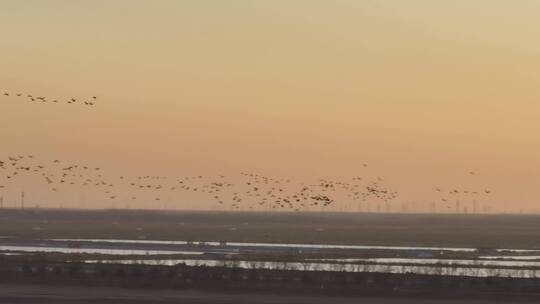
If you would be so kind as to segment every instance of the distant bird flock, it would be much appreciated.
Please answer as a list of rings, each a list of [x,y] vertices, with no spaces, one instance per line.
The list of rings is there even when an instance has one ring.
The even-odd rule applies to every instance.
[[[249,172],[242,172],[231,178],[224,175],[211,176],[169,177],[148,175],[134,176],[109,176],[100,167],[71,163],[58,159],[45,161],[31,155],[14,155],[0,159],[0,199],[5,191],[10,191],[17,180],[28,178],[35,178],[44,184],[51,193],[74,192],[90,189],[92,193],[99,193],[102,199],[110,200],[112,206],[116,206],[115,201],[119,204],[140,200],[142,206],[150,199],[157,205],[167,203],[167,208],[182,208],[182,195],[186,195],[186,200],[196,194],[203,195],[220,209],[245,210],[275,210],[288,211],[335,210],[336,206],[348,202],[350,208],[355,206],[360,210],[369,211],[370,204],[374,204],[379,212],[394,210],[400,194],[386,185],[381,177],[358,176],[343,180],[320,179],[315,182],[300,182],[282,178],[275,178]],[[451,188],[436,188],[434,193],[433,212],[438,208],[444,212],[454,209],[456,213],[467,212],[467,207],[461,206],[461,201],[473,202],[471,212],[477,212],[477,201],[492,195],[492,191],[488,189],[466,189],[461,186]],[[95,106],[98,99],[95,95],[85,99],[73,98],[59,100],[20,92],[2,92],[4,98],[17,98],[28,102],[49,103],[80,104],[86,106]],[[368,163],[359,164],[360,169],[367,169]],[[470,171],[469,176],[477,176],[476,172]]]
[[[257,173],[242,172],[233,178],[223,175],[211,176],[169,177],[145,175],[137,176],[108,176],[101,167],[69,163],[58,159],[43,161],[32,155],[15,155],[0,160],[0,190],[7,189],[18,179],[30,177],[38,178],[53,193],[64,191],[79,191],[85,188],[93,189],[109,201],[134,201],[144,196],[147,201],[149,197],[157,203],[170,197],[172,193],[197,193],[205,195],[217,205],[224,209],[245,210],[257,209],[297,211],[310,210],[323,210],[334,205],[337,200],[347,199],[356,202],[365,202],[371,199],[384,204],[389,204],[398,198],[398,193],[384,186],[382,177],[369,181],[357,176],[345,181],[321,179],[314,183],[295,182],[288,179],[268,177]]]
[[[87,106],[95,106],[98,98],[95,96],[91,96],[90,98],[82,99],[77,98],[57,99],[48,98],[44,96],[22,93],[18,92],[14,93],[10,92],[6,92],[4,91],[1,96],[5,98],[15,98],[28,101],[26,102],[43,103],[47,103],[56,104],[60,103],[67,104],[79,104]]]
[[[336,204],[350,202],[350,206],[365,206],[365,212],[368,202],[377,206],[376,212],[386,212],[395,211],[399,193],[389,188],[381,177],[369,178],[358,176],[345,180],[320,179],[311,183],[305,183],[283,178],[274,178],[255,173],[242,172],[230,177],[224,175],[206,176],[171,177],[147,175],[134,176],[120,175],[109,175],[100,167],[77,163],[70,163],[59,159],[41,160],[33,155],[16,155],[0,159],[0,191],[6,191],[19,179],[33,178],[41,183],[52,193],[68,192],[69,193],[89,191],[98,194],[99,198],[109,201],[111,206],[136,204],[139,200],[142,206],[150,200],[156,208],[167,201],[167,208],[182,209],[182,202],[191,202],[193,195],[198,195],[199,199],[212,202],[217,209],[234,210],[308,211],[336,210]],[[456,199],[479,199],[491,195],[492,191],[487,189],[477,190],[469,190],[458,188],[445,189],[437,188],[434,193],[440,198],[437,204],[447,211],[455,211],[461,213],[461,206],[456,206]]]

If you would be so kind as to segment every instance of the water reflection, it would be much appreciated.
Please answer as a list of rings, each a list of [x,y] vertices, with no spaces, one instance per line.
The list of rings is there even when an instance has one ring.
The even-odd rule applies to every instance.
[[[318,263],[310,262],[280,262],[258,261],[234,261],[214,260],[192,259],[173,259],[169,260],[87,260],[86,263],[134,264],[147,265],[175,266],[179,264],[189,266],[219,267],[249,269],[285,270],[294,271],[350,272],[377,273],[408,274],[436,275],[453,276],[482,277],[535,278],[540,278],[540,270],[533,269],[513,268],[472,267],[454,266],[434,266],[412,265],[393,265],[371,264]]]
[[[191,255],[201,255],[205,252],[195,251],[185,251],[163,250],[149,250],[127,249],[82,248],[51,247],[47,246],[0,246],[0,251],[15,252],[40,253],[53,253],[76,254],[93,254],[116,255]]]
[[[147,240],[135,240],[113,239],[51,239],[51,241],[72,242],[112,243],[125,244],[146,244],[150,245],[154,244],[165,245],[184,245],[207,246],[234,247],[245,247],[268,248],[282,248],[305,249],[326,249],[349,250],[385,250],[408,251],[412,251],[416,250],[423,251],[442,251],[465,252],[473,252],[477,250],[476,248],[442,247],[427,247],[405,246],[381,246],[359,245],[344,245],[322,244],[304,244],[264,243],[236,242],[221,242],[211,241],[207,242],[201,241],[169,241]]]

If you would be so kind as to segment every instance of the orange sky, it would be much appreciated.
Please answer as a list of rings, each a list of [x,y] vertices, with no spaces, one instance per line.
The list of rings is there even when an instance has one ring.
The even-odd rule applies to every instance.
[[[498,211],[537,210],[540,197],[540,35],[540,1],[468,0],[444,1],[331,1],[313,0],[279,1],[218,0],[152,1],[115,0],[105,1],[11,1],[0,1],[0,90],[60,98],[99,96],[99,104],[91,109],[79,106],[22,103],[13,98],[0,98],[0,137],[2,156],[31,153],[47,159],[59,158],[99,165],[117,174],[149,174],[175,176],[199,174],[231,174],[242,171],[253,171],[273,176],[302,179],[330,178],[345,179],[358,175],[384,176],[390,186],[401,192],[400,201],[426,202],[434,199],[434,187],[470,187],[495,191],[489,203]],[[26,189],[35,200],[50,201],[43,193]],[[94,201],[91,207],[107,206],[106,202]],[[4,195],[13,197],[15,189],[6,189]],[[468,171],[479,172],[471,182]],[[368,172],[362,171],[362,163],[369,163]]]

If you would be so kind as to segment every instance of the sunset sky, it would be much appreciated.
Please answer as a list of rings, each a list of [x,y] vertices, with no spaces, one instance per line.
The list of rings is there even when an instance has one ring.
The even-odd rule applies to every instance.
[[[94,164],[116,174],[180,176],[202,174],[233,174],[244,171],[300,180],[323,178],[348,179],[354,176],[379,176],[400,193],[399,202],[426,202],[434,199],[434,187],[488,189],[494,192],[488,203],[497,211],[540,211],[540,1],[482,0],[431,1],[287,0],[260,1],[254,0],[184,0],[170,1],[122,0],[82,1],[0,0],[0,92],[19,92],[60,99],[99,97],[95,107],[60,104],[36,104],[0,95],[0,158],[20,154],[32,154],[44,159],[59,159]],[[26,188],[33,200],[51,201],[44,193]],[[19,188],[3,189],[5,197],[14,197]],[[92,201],[88,207],[107,207],[107,202]],[[152,207],[151,203],[141,203],[139,207]]]

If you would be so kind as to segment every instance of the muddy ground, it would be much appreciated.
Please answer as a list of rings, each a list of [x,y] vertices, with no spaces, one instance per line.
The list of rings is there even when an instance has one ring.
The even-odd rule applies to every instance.
[[[311,213],[249,213],[213,212],[120,211],[27,210],[0,210],[0,236],[14,236],[28,238],[97,238],[179,240],[259,242],[340,244],[423,246],[489,248],[540,248],[540,216],[496,215],[427,215]]]
[[[85,303],[92,304],[130,304],[161,303],[166,304],[171,303],[194,304],[250,304],[254,303],[263,304],[282,304],[286,303],[305,304],[321,304],[325,303],[342,304],[452,304],[483,304],[494,303],[493,301],[455,300],[417,299],[379,298],[345,297],[303,296],[290,296],[266,294],[229,294],[194,291],[160,290],[146,290],[100,287],[85,287],[11,284],[0,284],[0,303],[5,304],[15,303],[20,304],[54,303],[65,304]],[[512,301],[496,301],[495,303],[505,304],[516,303]]]

